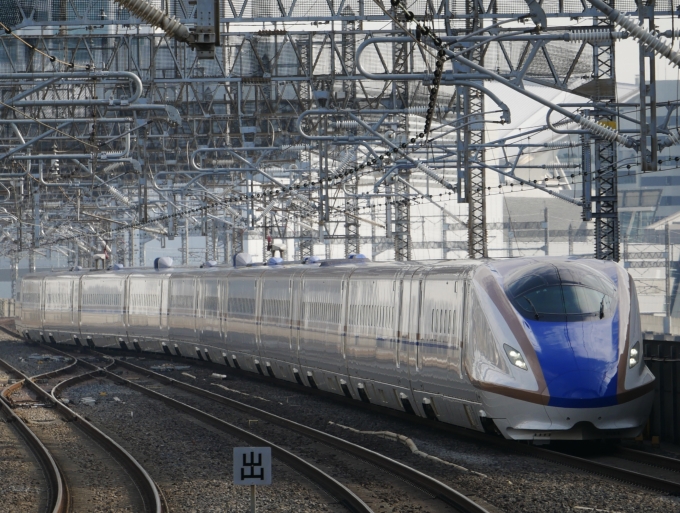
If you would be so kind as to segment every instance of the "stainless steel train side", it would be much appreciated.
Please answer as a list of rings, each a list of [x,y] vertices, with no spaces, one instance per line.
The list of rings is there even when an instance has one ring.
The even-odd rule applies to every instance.
[[[16,324],[34,340],[163,352],[204,359],[335,393],[482,431],[479,396],[466,377],[463,362],[467,338],[472,272],[479,263],[466,261],[404,265],[382,264],[284,266],[190,270],[125,270],[102,272],[45,273],[26,277],[21,283],[22,307]]]

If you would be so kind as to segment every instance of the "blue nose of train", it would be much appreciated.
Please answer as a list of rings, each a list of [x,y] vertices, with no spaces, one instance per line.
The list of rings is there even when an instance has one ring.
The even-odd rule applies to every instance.
[[[618,314],[612,318],[586,322],[529,322],[535,338],[536,352],[547,386],[549,397],[549,406],[572,408],[586,408],[610,406],[617,404],[617,388],[619,355],[618,344]]]
[[[612,380],[603,372],[573,370],[554,377],[547,385],[550,395],[550,405],[568,407],[574,407],[590,405],[604,406],[611,402],[616,392],[616,380]],[[613,386],[613,390],[609,389]]]

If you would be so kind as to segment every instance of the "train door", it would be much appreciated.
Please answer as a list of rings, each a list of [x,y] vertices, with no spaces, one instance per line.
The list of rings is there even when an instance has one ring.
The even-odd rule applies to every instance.
[[[460,322],[459,318],[460,310],[459,301],[461,277],[460,273],[446,269],[432,269],[421,285],[417,369],[420,376],[420,389],[461,398],[461,388],[469,388],[463,385],[461,375],[461,341],[459,335]]]
[[[71,276],[71,285],[70,289],[71,297],[71,308],[70,327],[71,335],[76,334],[79,330],[78,323],[79,325],[79,284],[80,280],[78,276]]]
[[[396,268],[389,267],[385,269],[378,270],[368,267],[355,269],[348,281],[347,310],[344,333],[345,351],[349,375],[353,378],[396,384],[398,379],[394,369],[399,367],[398,319],[402,273]]]
[[[271,377],[284,379],[290,381],[296,381],[292,367],[297,367],[297,353],[293,343],[291,327],[292,291],[295,273],[299,273],[299,269],[273,268],[260,277],[260,319],[259,328],[260,354],[264,363],[263,371]]]
[[[229,275],[226,296],[223,301],[223,307],[226,307],[227,322],[226,337],[229,350],[228,356],[234,366],[254,372],[261,372],[259,348],[256,340],[258,313],[258,280],[263,272],[263,268],[249,268],[234,271]]]
[[[77,278],[76,284],[74,289],[74,293],[77,293],[77,303],[78,307],[77,314],[77,332],[74,336],[81,337],[82,333],[82,326],[83,322],[82,317],[82,291],[83,287],[82,280],[82,275],[78,275]]]
[[[46,294],[46,279],[42,278],[40,281],[40,328],[42,341],[46,343],[47,342],[46,338],[42,332],[44,328],[45,324],[46,316],[45,312]]]
[[[302,293],[301,295],[302,281],[307,270],[303,270],[294,275],[291,279],[291,317],[290,328],[291,350],[291,356],[294,366],[292,371],[296,375],[296,379],[301,380],[299,371],[300,363],[299,353],[300,349],[301,310]]]
[[[159,328],[161,331],[160,339],[168,340],[168,316],[169,294],[169,275],[163,275],[161,281],[161,296],[160,307]]]
[[[413,277],[418,272],[418,268],[401,273],[398,281],[399,305],[398,331],[397,336],[399,343],[397,349],[397,363],[396,367],[397,375],[399,380],[408,382],[410,378],[409,368],[410,364],[410,355],[415,349],[414,340],[415,342],[415,329],[410,329],[412,309],[418,309],[418,298],[412,292],[412,287],[419,287],[419,280]]]
[[[320,389],[342,394],[339,380],[347,375],[347,365],[344,351],[345,347],[344,323],[348,277],[351,271],[347,268],[332,268],[322,269],[315,269],[305,272],[302,282],[301,296],[299,356],[301,369]]]
[[[212,347],[217,347],[221,346],[220,293],[220,283],[215,272],[211,271],[207,271],[205,275],[201,276],[198,281],[200,283],[199,294],[199,312],[200,317],[199,321],[200,337],[201,342]]]
[[[408,373],[412,389],[418,388],[419,378],[419,360],[420,356],[419,345],[419,331],[420,313],[422,297],[422,291],[427,274],[428,268],[420,268],[413,273],[409,279],[405,280],[405,286],[402,316],[403,333],[402,338],[402,347],[408,350],[406,354],[400,357],[407,362],[408,368]]]
[[[220,332],[222,343],[222,347],[225,352],[229,352],[229,345],[227,337],[228,325],[227,305],[228,291],[228,280],[231,270],[223,274],[220,274],[220,278],[218,282],[220,302],[219,308],[220,322]]]
[[[132,304],[131,303],[131,297],[132,293],[130,282],[131,277],[129,274],[125,279],[124,309],[123,310],[123,324],[125,329],[127,333],[127,337],[131,337],[131,324],[130,320]]]
[[[196,322],[196,278],[189,274],[179,273],[170,277],[169,288],[168,323],[170,340],[179,344],[186,344],[193,354],[195,346],[193,344],[197,341]]]

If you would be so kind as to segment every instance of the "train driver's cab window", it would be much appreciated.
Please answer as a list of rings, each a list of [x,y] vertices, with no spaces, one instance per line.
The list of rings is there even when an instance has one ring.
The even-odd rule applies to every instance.
[[[616,288],[609,278],[592,269],[576,263],[556,264],[537,264],[523,268],[510,275],[506,288],[509,297],[519,312],[527,319],[542,321],[557,321],[561,320],[574,321],[603,318],[610,314],[616,295]]]

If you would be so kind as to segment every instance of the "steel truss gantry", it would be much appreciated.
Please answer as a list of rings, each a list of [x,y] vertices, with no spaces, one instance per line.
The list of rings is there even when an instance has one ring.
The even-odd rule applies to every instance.
[[[15,259],[26,253],[33,262],[40,249],[63,252],[71,264],[91,265],[92,256],[106,244],[130,266],[138,262],[148,240],[182,238],[182,261],[191,261],[190,236],[204,235],[207,244],[199,257],[222,260],[262,242],[268,230],[282,240],[293,240],[298,258],[313,256],[316,245],[342,239],[345,255],[362,251],[370,239],[373,255],[393,244],[395,260],[411,260],[415,249],[437,241],[415,242],[412,228],[414,199],[436,204],[436,191],[453,192],[470,210],[451,212],[441,205],[442,225],[462,214],[461,229],[467,231],[467,252],[472,259],[488,256],[486,208],[491,177],[539,189],[584,207],[584,215],[595,220],[596,257],[618,260],[617,145],[639,148],[646,170],[656,165],[657,121],[640,118],[639,133],[619,133],[613,60],[615,40],[631,36],[642,43],[641,65],[649,68],[653,80],[653,54],[680,63],[680,58],[652,34],[654,17],[673,15],[659,6],[639,12],[650,24],[649,30],[629,23],[624,15],[638,15],[636,3],[615,5],[623,14],[600,0],[575,6],[554,0],[539,3],[464,0],[405,4],[345,0],[334,3],[250,0],[222,2],[214,49],[198,46],[197,34],[209,34],[208,21],[197,18],[197,7],[187,0],[150,2],[177,22],[160,31],[132,15],[124,2],[94,0],[54,1],[45,9],[16,0],[6,0],[0,8],[0,21],[10,30],[0,37],[0,158],[4,216],[1,254]],[[510,121],[511,109],[490,85],[496,83],[525,95],[563,117],[533,131],[534,135],[552,130],[581,136],[583,197],[530,180],[517,162],[536,149],[511,139],[486,137],[487,124]],[[590,109],[555,105],[532,94],[531,83],[588,96]],[[657,115],[653,88],[643,90],[642,107]],[[384,226],[386,239],[362,236],[362,226]],[[388,205],[369,220],[360,210],[378,200]],[[676,129],[664,122],[665,144],[676,144]],[[593,18],[592,29],[565,23],[571,19]],[[430,93],[438,71],[438,94],[433,106]],[[439,51],[444,52],[443,68],[436,67]],[[425,119],[432,124],[429,133],[423,134]]]

